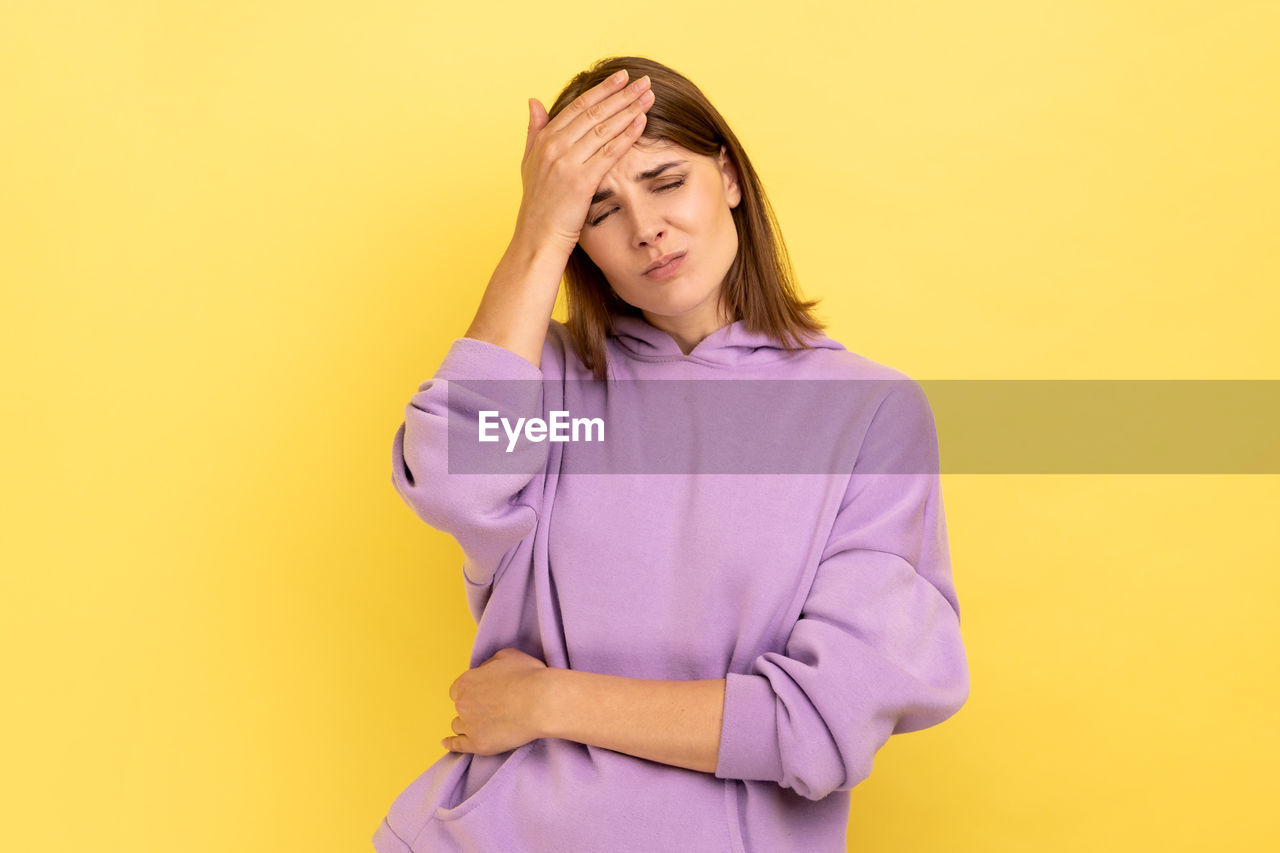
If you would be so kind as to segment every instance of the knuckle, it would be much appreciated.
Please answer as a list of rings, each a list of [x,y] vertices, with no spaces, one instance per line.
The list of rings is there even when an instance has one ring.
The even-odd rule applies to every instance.
[[[586,115],[594,121],[599,121],[603,116],[603,108],[602,103],[595,103],[590,106],[585,108]]]
[[[604,123],[597,123],[593,129],[597,136],[602,138],[606,138],[610,135],[608,126]]]

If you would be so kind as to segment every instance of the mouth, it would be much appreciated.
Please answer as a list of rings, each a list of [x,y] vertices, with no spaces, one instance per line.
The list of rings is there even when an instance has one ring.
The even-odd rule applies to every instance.
[[[667,272],[673,272],[685,255],[686,251],[679,251],[662,256],[656,260],[643,270],[642,274],[646,276],[660,275]]]

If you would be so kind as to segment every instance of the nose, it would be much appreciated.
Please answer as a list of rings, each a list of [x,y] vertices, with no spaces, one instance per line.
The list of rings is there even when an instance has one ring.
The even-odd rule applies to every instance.
[[[644,202],[640,202],[630,205],[630,214],[634,245],[638,248],[652,247],[660,244],[665,237],[666,229],[662,216],[656,205]]]

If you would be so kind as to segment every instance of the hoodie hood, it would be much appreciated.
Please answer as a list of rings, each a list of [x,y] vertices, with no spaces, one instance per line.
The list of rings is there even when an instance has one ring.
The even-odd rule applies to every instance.
[[[683,353],[677,341],[668,333],[652,325],[641,317],[628,315],[614,315],[613,328],[608,337],[614,340],[626,355],[642,360],[682,360],[722,366],[756,365],[785,359],[797,354],[788,350],[777,340],[766,333],[748,330],[745,321],[739,320],[717,329],[697,344],[689,354]],[[816,349],[845,350],[844,346],[824,334],[809,338],[808,343]]]

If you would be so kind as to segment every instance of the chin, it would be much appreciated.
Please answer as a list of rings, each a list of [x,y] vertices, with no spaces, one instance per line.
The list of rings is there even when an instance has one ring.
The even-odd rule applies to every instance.
[[[714,291],[691,294],[687,292],[674,292],[662,294],[656,298],[652,298],[654,294],[648,294],[650,298],[634,301],[624,300],[635,307],[654,315],[672,317],[680,316],[703,307],[709,301],[713,301],[718,294]]]
[[[652,303],[636,306],[641,310],[651,315],[669,318],[679,317],[694,311],[700,307],[700,302],[674,304],[668,303]]]

